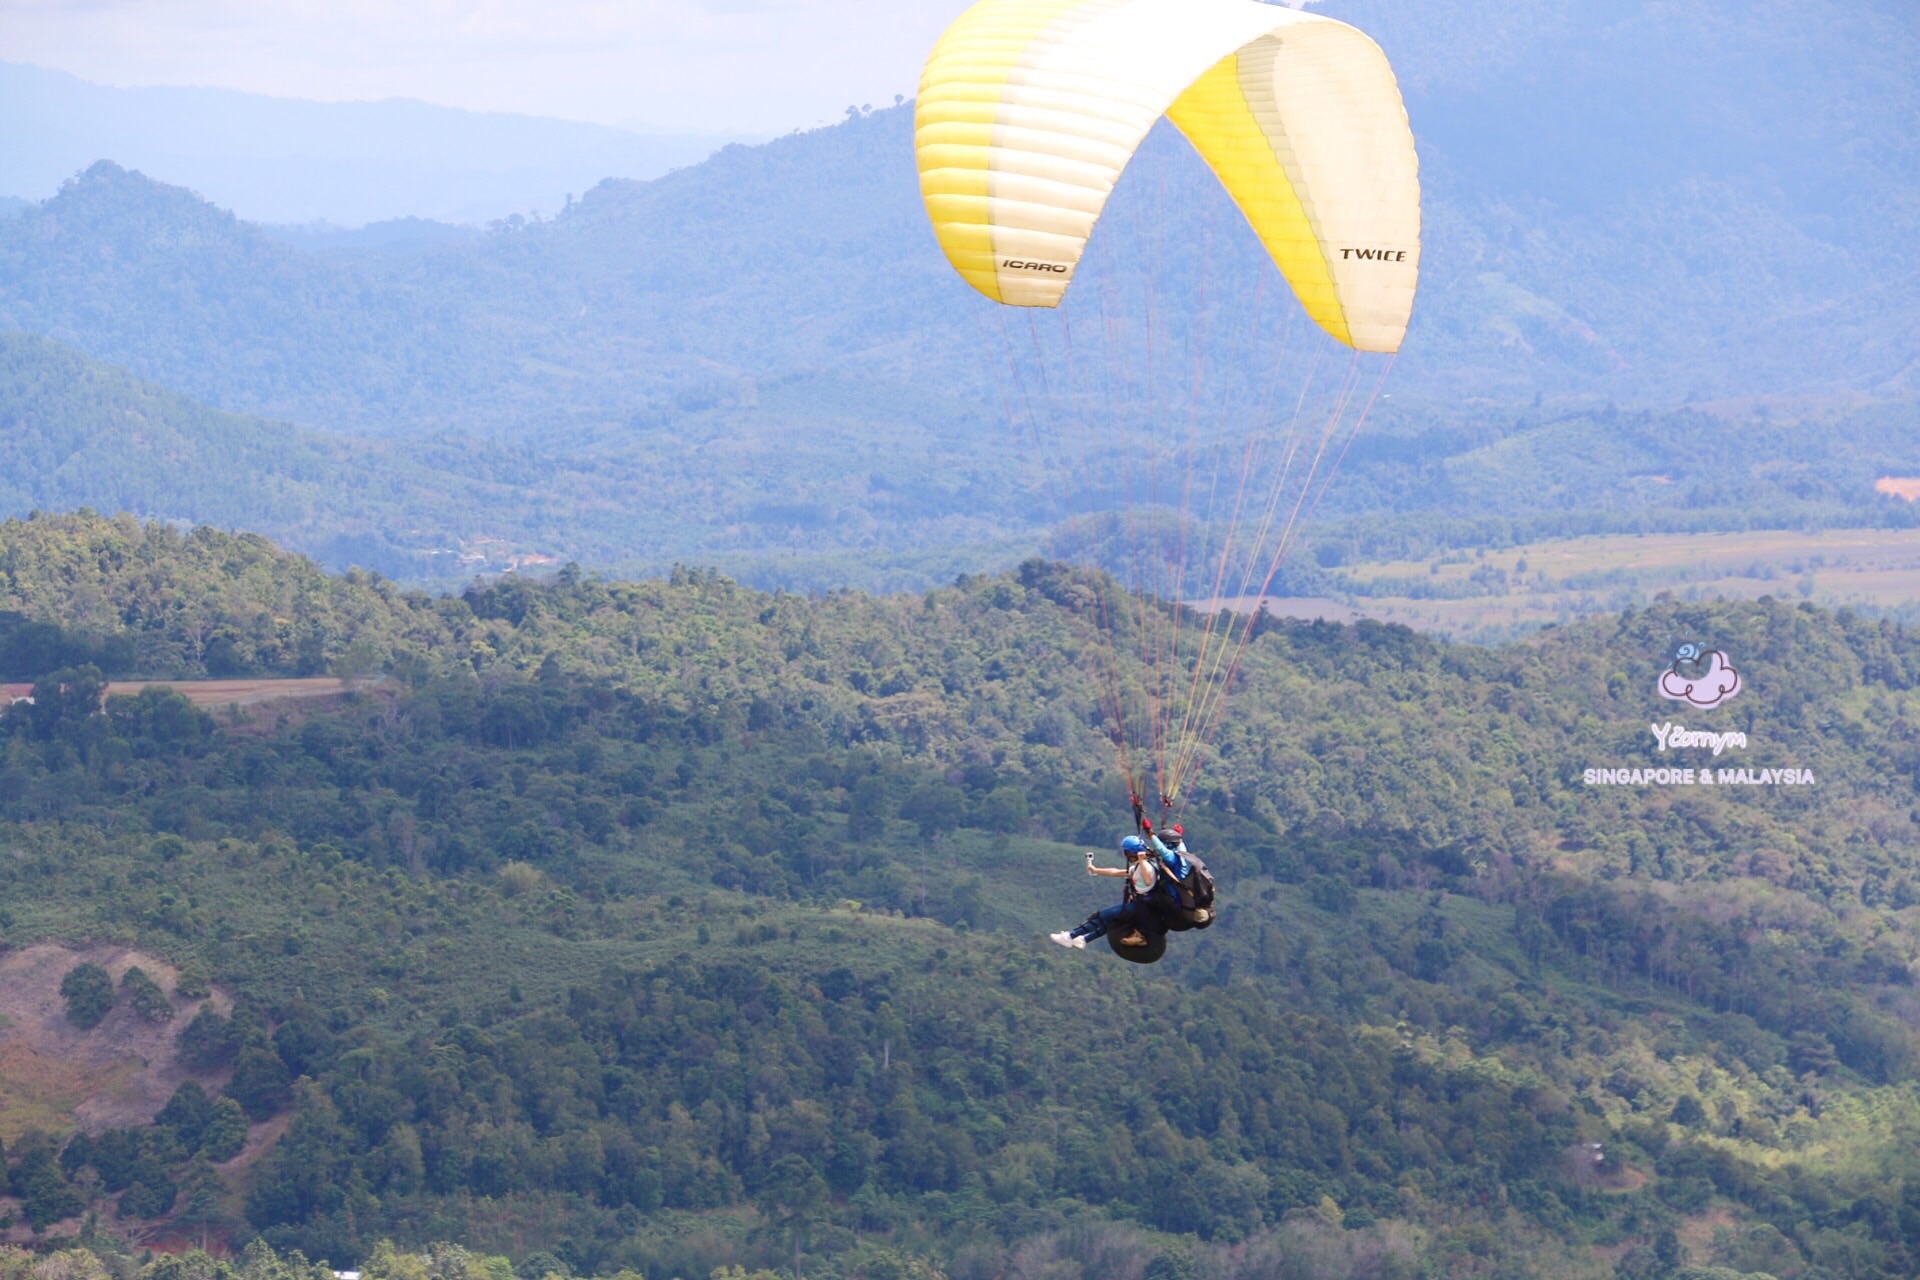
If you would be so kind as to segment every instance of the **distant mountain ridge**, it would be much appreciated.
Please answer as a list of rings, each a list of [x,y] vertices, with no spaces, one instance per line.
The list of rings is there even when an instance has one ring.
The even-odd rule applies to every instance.
[[[496,112],[474,112],[403,99],[374,102],[324,103],[202,87],[113,88],[31,65],[0,62],[0,117],[15,123],[0,159],[0,193],[40,198],[101,157],[167,177],[254,221],[303,223],[323,220],[346,226],[410,216],[473,223],[562,207],[567,192],[580,192],[610,174],[645,179],[697,162],[734,138],[718,134],[644,135],[600,125]]]
[[[1642,404],[1739,395],[1847,391],[1911,395],[1920,385],[1913,334],[1920,324],[1920,154],[1908,128],[1920,101],[1900,69],[1920,64],[1920,37],[1888,7],[1823,5],[1784,31],[1723,0],[1678,15],[1650,2],[1623,7],[1586,0],[1484,16],[1453,3],[1408,12],[1357,1],[1325,9],[1377,32],[1403,74],[1422,155],[1427,219],[1423,288],[1394,387],[1404,397],[1563,398]],[[890,383],[941,387],[971,402],[985,394],[974,301],[932,249],[913,178],[908,107],[721,154],[653,182],[605,181],[553,221],[522,223],[474,243],[385,266],[279,256],[265,276],[260,234],[185,199],[97,166],[38,210],[0,225],[0,324],[52,334],[221,406],[335,427],[400,433],[452,422],[524,436],[532,423],[625,418],[708,382],[836,370]],[[1162,130],[1122,180],[1079,286],[1083,294],[1128,264],[1143,220],[1165,244],[1206,244],[1214,305],[1231,305],[1261,267],[1257,247],[1183,142]],[[1195,281],[1169,254],[1153,264],[1169,312],[1196,295]]]
[[[1618,368],[1596,368],[1586,384],[1622,402],[1652,394],[1713,396],[1743,381],[1751,392],[1834,388],[1912,392],[1920,385],[1912,334],[1919,291],[1920,93],[1911,69],[1920,63],[1920,26],[1910,5],[1890,3],[1787,5],[1604,3],[1600,0],[1411,6],[1376,0],[1342,0],[1318,10],[1353,21],[1380,39],[1399,69],[1422,150],[1430,213],[1424,306],[1477,335],[1554,362],[1555,343],[1582,333],[1594,354],[1617,353]]]
[[[585,560],[643,570],[682,553],[731,567],[740,556],[845,557],[838,571],[752,577],[768,585],[917,585],[1042,537],[1058,502],[1006,426],[1003,334],[1062,320],[990,308],[955,278],[933,244],[912,173],[910,106],[747,147],[650,181],[605,180],[551,219],[514,219],[471,238],[415,223],[349,236],[249,224],[178,188],[104,161],[0,227],[0,326],[44,335],[213,407],[406,446],[450,487],[419,493],[423,511],[458,506],[474,483],[505,483],[517,497],[486,508],[528,513],[558,484],[568,497],[540,519]],[[1818,503],[1823,525],[1872,500],[1862,457],[1899,470],[1899,418],[1920,387],[1920,147],[1910,129],[1920,98],[1902,69],[1920,63],[1920,38],[1894,7],[1821,5],[1792,24],[1750,22],[1727,0],[1678,12],[1652,3],[1400,9],[1356,1],[1324,8],[1376,32],[1402,73],[1422,157],[1426,220],[1422,294],[1387,392],[1320,517],[1533,520],[1528,536],[1553,536],[1571,501],[1593,516],[1578,531],[1615,530],[1626,506],[1693,507],[1709,528],[1727,511],[1788,520],[1794,503]],[[1186,142],[1164,127],[1149,138],[1114,194],[1070,300],[1082,319],[1150,292],[1171,338],[1253,307],[1272,268]],[[1585,458],[1619,459],[1622,422],[1647,473],[1698,475],[1691,452],[1741,437],[1737,414],[1693,415],[1689,402],[1788,398],[1837,408],[1794,412],[1761,434],[1799,431],[1792,455],[1753,454],[1685,493],[1584,473]],[[1271,353],[1222,344],[1203,395],[1238,414]],[[1543,429],[1591,443],[1575,453],[1489,447]],[[1145,427],[1155,404],[1100,406]],[[1508,460],[1539,456],[1547,472],[1515,475]],[[896,576],[902,553],[931,558]]]
[[[341,228],[327,223],[285,224],[262,228],[270,238],[305,252],[320,253],[414,253],[473,242],[483,234],[478,228],[417,218],[388,219],[355,228]]]

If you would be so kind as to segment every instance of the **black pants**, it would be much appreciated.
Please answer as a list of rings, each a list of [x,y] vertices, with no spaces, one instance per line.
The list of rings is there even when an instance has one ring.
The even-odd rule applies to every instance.
[[[1130,899],[1120,904],[1097,911],[1072,932],[1076,935],[1096,940],[1114,929],[1137,929],[1148,936],[1166,932],[1164,923],[1156,912],[1139,899]]]

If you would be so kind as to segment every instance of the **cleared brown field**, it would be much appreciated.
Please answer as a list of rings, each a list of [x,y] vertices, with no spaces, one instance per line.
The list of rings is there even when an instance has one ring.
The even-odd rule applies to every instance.
[[[187,681],[117,681],[109,684],[108,695],[137,694],[143,689],[156,686],[170,688],[198,706],[256,705],[273,701],[333,696],[345,692],[349,686],[347,681],[332,676],[284,679],[250,679]]]
[[[118,1007],[96,1028],[83,1032],[67,1021],[58,987],[65,974],[82,960],[101,965],[116,979],[137,964],[169,990],[177,984],[178,972],[163,960],[111,943],[96,943],[78,950],[42,942],[0,955],[0,1140],[14,1142],[30,1127],[57,1132],[75,1124],[93,1133],[150,1119],[185,1078],[195,1078],[213,1092],[224,1082],[225,1072],[194,1072],[179,1062],[175,1039],[183,1018],[167,1026],[147,1022],[124,1006]],[[175,996],[175,1012],[190,1014],[197,1002]],[[215,995],[216,1008],[230,1008],[227,996]]]
[[[1898,497],[1909,502],[1920,501],[1920,477],[1895,477],[1889,476],[1878,479],[1875,484],[1875,491]]]

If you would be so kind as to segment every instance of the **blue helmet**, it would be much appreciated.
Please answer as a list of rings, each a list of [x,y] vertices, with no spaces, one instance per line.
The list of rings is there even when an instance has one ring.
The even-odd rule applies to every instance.
[[[1138,836],[1129,835],[1122,840],[1120,848],[1122,852],[1129,855],[1144,854],[1147,850],[1147,844]]]

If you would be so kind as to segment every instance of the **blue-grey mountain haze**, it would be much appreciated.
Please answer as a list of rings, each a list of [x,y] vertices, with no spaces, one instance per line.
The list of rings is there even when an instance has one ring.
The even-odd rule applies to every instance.
[[[674,538],[706,521],[711,558],[780,546],[885,560],[905,547],[988,543],[999,519],[1033,516],[982,353],[1003,318],[956,280],[932,244],[913,178],[910,109],[882,109],[837,126],[741,147],[653,181],[606,180],[561,214],[470,238],[407,222],[351,236],[259,230],[148,176],[104,164],[24,216],[0,222],[0,325],[40,333],[220,409],[286,419],[320,431],[409,442],[478,438],[541,462],[507,468],[529,502],[547,474],[623,476],[606,492],[639,493],[671,476]],[[1401,71],[1422,156],[1427,221],[1421,298],[1390,391],[1353,463],[1381,459],[1387,479],[1337,486],[1328,510],[1484,515],[1487,494],[1557,512],[1579,499],[1578,467],[1689,474],[1702,419],[1639,420],[1623,453],[1618,418],[1549,422],[1616,406],[1670,413],[1691,402],[1780,399],[1911,404],[1920,388],[1920,93],[1908,72],[1920,59],[1915,17],[1904,6],[1816,4],[1769,22],[1745,4],[1395,5],[1356,0],[1325,8],[1376,32]],[[1082,334],[1151,293],[1168,337],[1183,338],[1203,317],[1245,314],[1270,266],[1184,142],[1162,129],[1122,180],[1065,312]],[[1849,502],[1859,476],[1750,478],[1738,470],[1703,489],[1648,499],[1732,511],[1745,500]],[[1480,456],[1504,434],[1591,443],[1591,456],[1524,448],[1499,454],[1557,459],[1573,471],[1537,488],[1491,472],[1454,494],[1445,457]],[[1206,391],[1229,416],[1253,402],[1268,353],[1218,343]],[[1874,418],[1874,461],[1886,460],[1906,408]],[[635,518],[631,560],[659,552],[647,519]],[[1854,442],[1833,426],[1819,446],[1844,461]]]
[[[567,198],[610,176],[644,179],[699,161],[735,138],[713,134],[643,135],[607,126],[500,113],[465,111],[405,99],[360,103],[320,103],[210,88],[111,88],[33,66],[0,62],[0,120],[7,121],[8,146],[0,150],[0,192],[41,199],[96,160],[106,158],[177,183],[254,222],[301,224],[323,222],[346,227],[407,217],[465,224],[560,209]]]

